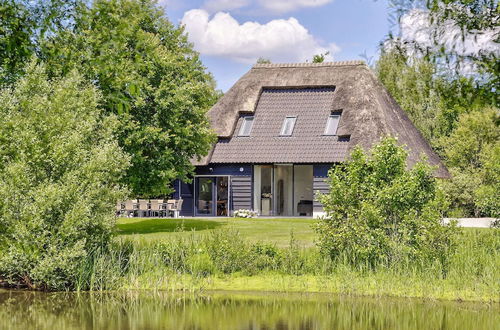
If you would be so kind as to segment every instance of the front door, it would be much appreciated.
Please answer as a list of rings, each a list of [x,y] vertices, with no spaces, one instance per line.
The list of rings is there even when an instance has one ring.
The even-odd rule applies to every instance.
[[[229,215],[229,178],[226,176],[221,176],[219,177],[196,177],[195,182],[196,187],[195,206],[195,216],[225,216]]]

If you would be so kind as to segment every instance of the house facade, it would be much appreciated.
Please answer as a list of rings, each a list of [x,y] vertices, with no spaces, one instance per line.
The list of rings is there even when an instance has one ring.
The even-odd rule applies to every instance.
[[[230,216],[235,210],[242,209],[255,210],[260,216],[280,216],[287,217],[304,216],[315,217],[323,214],[323,208],[315,198],[318,192],[328,193],[327,175],[330,168],[346,160],[351,150],[357,145],[367,149],[388,135],[397,137],[399,143],[409,149],[408,166],[410,167],[423,156],[436,168],[435,176],[445,177],[449,174],[427,142],[363,61],[347,62],[279,64],[257,64],[234,85],[208,112],[209,120],[218,137],[218,141],[205,158],[194,161],[196,168],[195,175],[191,183],[182,182],[178,180],[174,182],[175,197],[184,199],[181,216]]]

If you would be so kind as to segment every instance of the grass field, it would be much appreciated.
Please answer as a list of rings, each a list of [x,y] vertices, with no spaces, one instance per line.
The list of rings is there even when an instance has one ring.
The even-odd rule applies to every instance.
[[[277,247],[284,247],[289,245],[291,232],[300,246],[305,247],[310,247],[314,245],[314,241],[315,235],[312,228],[315,220],[306,218],[261,218],[247,219],[225,218],[201,219],[203,218],[181,218],[177,219],[169,218],[118,218],[117,225],[118,230],[117,235],[122,238],[143,241],[153,241],[183,237],[194,234],[195,236],[204,235],[216,229],[237,229],[243,237],[251,242],[262,242],[276,244]],[[463,232],[486,232],[490,228],[463,228]]]
[[[279,247],[283,247],[289,244],[291,231],[300,246],[307,247],[314,245],[314,233],[312,229],[312,225],[315,220],[304,218],[283,219],[279,218],[267,219],[256,218],[252,219],[221,218],[207,219],[200,219],[190,218],[182,219],[160,218],[119,218],[117,227],[119,236],[133,239],[150,241],[168,239],[190,235],[202,235],[214,229],[229,228],[238,230],[243,237],[251,242],[260,242],[272,243]]]

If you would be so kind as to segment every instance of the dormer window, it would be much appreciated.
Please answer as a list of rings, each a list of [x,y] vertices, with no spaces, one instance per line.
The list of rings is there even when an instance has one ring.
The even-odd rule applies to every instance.
[[[295,116],[287,116],[284,121],[282,127],[281,131],[280,136],[291,136],[293,132],[295,124],[297,117]]]
[[[324,135],[328,135],[332,136],[337,134],[338,122],[339,124],[340,116],[340,112],[336,112],[330,114],[327,120],[327,123],[325,128]]]
[[[246,137],[250,136],[251,131],[252,129],[254,118],[254,116],[247,116],[242,118],[242,123],[239,131],[238,136]]]

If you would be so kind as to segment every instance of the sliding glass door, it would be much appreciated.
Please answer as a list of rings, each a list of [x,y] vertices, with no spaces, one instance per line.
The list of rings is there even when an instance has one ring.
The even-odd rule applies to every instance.
[[[280,216],[293,216],[293,165],[276,165],[274,169],[274,188],[275,194],[274,205],[275,215]]]
[[[261,216],[269,216],[273,215],[273,173],[274,173],[272,165],[255,165],[254,168],[253,188],[254,194],[254,200],[253,204],[254,206],[254,210],[258,212]]]
[[[312,216],[313,198],[313,165],[308,165],[277,164],[273,165],[255,165],[253,176],[253,202],[254,208],[261,216]]]
[[[218,177],[195,177],[195,215],[208,216],[225,216],[229,215],[229,178],[226,176],[222,176]]]

